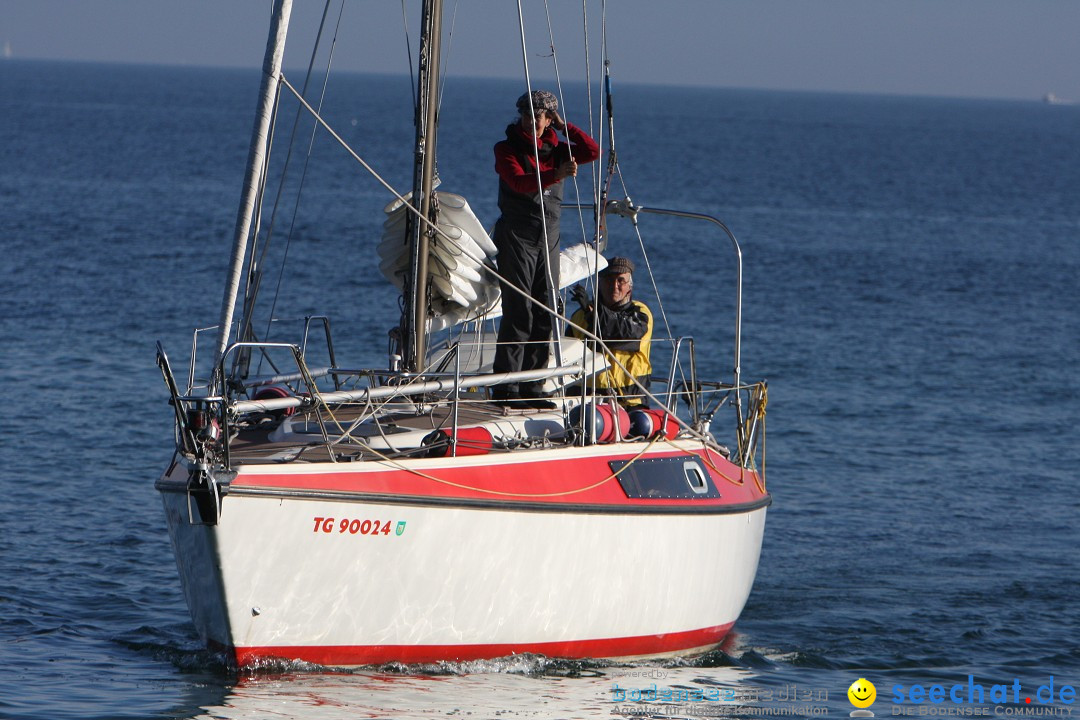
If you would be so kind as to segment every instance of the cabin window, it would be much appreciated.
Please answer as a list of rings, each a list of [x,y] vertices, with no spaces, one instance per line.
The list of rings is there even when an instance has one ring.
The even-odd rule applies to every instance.
[[[704,473],[701,468],[696,462],[689,461],[684,463],[684,472],[688,483],[692,491],[699,494],[708,492],[708,484]]]

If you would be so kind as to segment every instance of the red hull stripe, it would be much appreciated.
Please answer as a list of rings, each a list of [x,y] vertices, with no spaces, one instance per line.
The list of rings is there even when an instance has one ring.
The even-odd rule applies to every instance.
[[[416,663],[467,661],[503,657],[515,654],[531,653],[560,658],[620,658],[674,653],[705,648],[719,644],[731,629],[733,623],[691,631],[657,635],[574,641],[501,644],[447,645],[323,646],[235,647],[236,663],[245,668],[267,659],[298,660],[326,666],[369,665],[391,662]]]
[[[360,468],[338,466],[333,471],[305,473],[261,473],[258,466],[244,467],[232,484],[233,488],[273,488],[303,492],[348,492],[379,495],[474,499],[559,504],[664,505],[693,507],[739,505],[758,502],[767,496],[755,471],[741,469],[711,450],[698,449],[693,452],[670,452],[650,454],[647,459],[684,456],[706,458],[703,467],[722,497],[680,499],[656,497],[641,499],[628,498],[611,468],[610,461],[632,461],[634,454],[617,454],[528,462],[508,462],[498,458],[486,464],[433,466],[413,470],[374,464],[356,463]]]

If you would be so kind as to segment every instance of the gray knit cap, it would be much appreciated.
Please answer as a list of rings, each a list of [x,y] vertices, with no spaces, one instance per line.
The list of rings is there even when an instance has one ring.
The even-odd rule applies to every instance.
[[[550,112],[558,111],[558,101],[555,95],[548,91],[544,90],[535,90],[531,92],[532,100],[532,110],[530,108],[529,93],[523,94],[517,101],[516,105],[520,114],[524,115],[528,115],[531,111],[538,111],[542,110]]]

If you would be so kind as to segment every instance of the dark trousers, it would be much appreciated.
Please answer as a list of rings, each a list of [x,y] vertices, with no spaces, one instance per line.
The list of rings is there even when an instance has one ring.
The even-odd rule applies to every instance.
[[[500,218],[495,228],[494,242],[498,250],[496,259],[498,272],[504,279],[501,283],[502,316],[498,334],[498,343],[492,369],[497,373],[544,368],[548,363],[554,318],[544,307],[553,307],[554,297],[550,288],[559,285],[559,228],[548,226],[548,239],[546,247],[540,225],[514,224]],[[523,394],[535,394],[543,383],[538,381],[523,384],[509,383],[503,386],[502,394],[519,391]],[[508,281],[543,305],[537,305],[507,286]],[[548,274],[549,266],[551,270],[550,285]]]

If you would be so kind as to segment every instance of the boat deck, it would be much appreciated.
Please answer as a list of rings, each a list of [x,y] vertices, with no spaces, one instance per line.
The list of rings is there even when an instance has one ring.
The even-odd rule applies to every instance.
[[[435,431],[446,428],[447,435],[456,422],[459,428],[496,427],[511,431],[529,425],[548,430],[546,436],[555,439],[552,429],[565,435],[565,420],[562,410],[541,410],[509,409],[479,397],[459,400],[455,414],[454,403],[437,399],[428,404],[401,403],[395,408],[386,408],[375,418],[369,405],[347,404],[296,412],[281,422],[268,418],[262,423],[242,423],[235,429],[229,447],[231,461],[238,465],[293,462],[349,462],[450,454],[445,442],[439,443]],[[510,449],[506,444],[497,442],[485,449],[495,452],[506,452]],[[524,441],[514,444],[514,449],[523,449],[528,443]],[[469,442],[461,438],[463,446]]]

